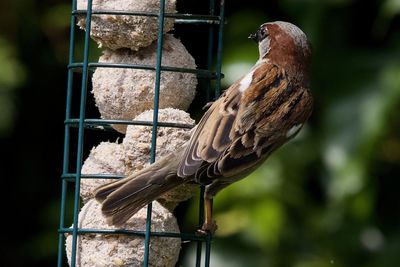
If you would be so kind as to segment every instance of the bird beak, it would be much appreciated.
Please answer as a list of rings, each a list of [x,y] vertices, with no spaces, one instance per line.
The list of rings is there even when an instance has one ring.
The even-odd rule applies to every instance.
[[[252,41],[258,42],[258,31],[252,34],[250,34],[248,38],[254,40]]]

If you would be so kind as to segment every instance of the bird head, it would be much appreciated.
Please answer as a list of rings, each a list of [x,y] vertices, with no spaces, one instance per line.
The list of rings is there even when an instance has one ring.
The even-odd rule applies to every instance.
[[[263,23],[257,31],[248,37],[258,43],[260,59],[265,59],[284,68],[289,71],[298,71],[299,68],[307,69],[311,54],[311,47],[307,37],[301,29],[294,25],[288,22],[276,21],[277,22]]]

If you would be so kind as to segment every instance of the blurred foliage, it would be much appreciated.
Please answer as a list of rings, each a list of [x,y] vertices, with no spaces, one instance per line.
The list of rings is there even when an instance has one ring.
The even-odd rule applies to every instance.
[[[16,88],[24,82],[25,75],[25,71],[23,67],[16,57],[16,53],[15,49],[9,41],[4,38],[0,35],[0,62],[2,62],[2,66],[0,69],[0,137],[8,135],[10,133],[13,126],[13,120],[15,117],[16,110],[14,101]]]
[[[308,35],[313,46],[312,91],[315,97],[315,107],[313,116],[300,135],[276,153],[260,168],[244,180],[233,185],[221,192],[215,199],[216,218],[220,227],[214,247],[218,258],[235,258],[233,265],[222,262],[213,266],[303,266],[307,267],[340,266],[398,266],[400,257],[392,251],[399,250],[400,230],[387,226],[399,224],[399,216],[391,216],[399,206],[399,199],[395,197],[388,199],[382,195],[396,193],[395,189],[389,189],[390,184],[400,185],[398,180],[400,157],[399,119],[396,114],[400,106],[400,40],[399,21],[400,1],[361,2],[357,1],[287,1],[274,2],[278,12],[258,8],[262,4],[246,5],[229,15],[224,39],[223,70],[225,74],[224,85],[228,86],[251,68],[258,56],[256,46],[244,38],[263,22],[274,20],[289,20],[301,27]],[[362,6],[364,14],[357,13]],[[386,211],[382,211],[382,205],[387,205]]]
[[[246,37],[266,21],[283,20],[293,22],[304,30],[313,44],[312,91],[315,98],[314,112],[309,122],[295,139],[278,151],[261,167],[247,178],[222,191],[215,200],[215,208],[219,229],[213,245],[212,266],[284,266],[307,267],[344,266],[398,266],[400,259],[400,203],[398,190],[400,186],[400,31],[400,0],[301,0],[249,1],[227,0],[223,56],[224,88],[248,71],[257,59],[257,46]],[[3,193],[4,213],[14,219],[3,222],[16,229],[1,249],[5,266],[54,266],[56,257],[60,186],[59,177],[61,171],[64,109],[69,40],[70,2],[65,0],[16,0],[0,2],[0,141],[2,149],[8,157],[2,161],[2,177],[10,189]],[[196,51],[205,50],[203,32],[177,26],[176,32],[202,67],[205,56]],[[177,1],[181,12],[206,13],[208,8],[201,9],[201,1]],[[184,227],[197,224],[197,204],[194,200],[182,220]],[[192,266],[194,254],[190,243],[185,249],[182,266]],[[77,30],[76,59],[82,58],[82,30]],[[100,52],[92,41],[90,57],[95,60]],[[198,109],[192,107],[194,117],[199,117]],[[89,113],[98,114],[89,109]]]

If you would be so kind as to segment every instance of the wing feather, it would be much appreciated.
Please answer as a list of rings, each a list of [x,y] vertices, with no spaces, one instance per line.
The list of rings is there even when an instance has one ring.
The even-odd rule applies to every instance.
[[[273,64],[266,62],[262,62],[253,68],[252,81],[249,87],[244,90],[239,90],[240,80],[227,89],[219,99],[213,103],[200,122],[190,140],[183,157],[178,167],[178,176],[185,177],[194,175],[197,181],[207,184],[217,177],[232,177],[239,173],[252,169],[266,158],[269,154],[286,140],[285,133],[286,128],[291,126],[284,123],[283,116],[289,116],[296,111],[296,107],[302,100],[302,95],[295,94],[292,98],[292,87],[289,79],[283,69]],[[273,119],[271,115],[276,116],[277,111],[283,114],[278,113],[277,119]]]

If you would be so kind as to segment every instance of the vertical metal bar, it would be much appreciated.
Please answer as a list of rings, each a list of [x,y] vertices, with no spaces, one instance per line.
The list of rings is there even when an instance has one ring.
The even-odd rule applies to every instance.
[[[63,168],[63,174],[68,173],[69,159],[70,131],[70,125],[65,124],[64,143]],[[70,69],[68,72],[67,90],[66,99],[66,111],[65,116],[66,120],[70,119],[71,115],[72,88],[73,86],[73,71]],[[70,36],[69,53],[69,57],[68,61],[70,65],[74,61],[75,41],[75,25],[76,20],[75,16],[71,16],[70,23]],[[65,179],[63,179],[62,182],[60,216],[59,229],[64,228],[65,216],[66,201],[67,187],[67,183]],[[61,267],[62,265],[63,245],[64,235],[60,232],[58,243],[58,251],[57,266]],[[76,10],[76,0],[72,0],[72,11]]]
[[[210,234],[207,235],[206,243],[205,260],[205,265],[203,266],[208,267],[210,266],[211,245],[212,235]]]
[[[151,155],[150,163],[154,163],[156,156],[156,147],[157,137],[158,121],[159,99],[159,93],[161,77],[162,52],[163,44],[164,19],[165,7],[165,0],[160,0],[160,9],[158,19],[159,19],[158,28],[157,52],[156,65],[156,75],[154,91],[154,106],[153,119],[152,134],[151,151]],[[144,267],[148,267],[149,263],[149,257],[150,235],[151,226],[152,206],[151,202],[148,206],[147,211],[146,225],[145,242]]]
[[[89,70],[88,66],[89,56],[89,45],[91,25],[92,4],[92,0],[88,0],[87,6],[85,35],[84,42],[84,53],[82,75],[81,93],[80,100],[79,129],[78,127],[78,144],[77,148],[76,169],[75,184],[74,205],[73,227],[72,236],[73,234],[72,244],[71,267],[75,267],[76,263],[76,249],[78,232],[78,214],[80,195],[80,181],[82,162],[83,153],[84,131],[84,122],[86,106],[87,89],[87,85]]]
[[[67,183],[64,179],[62,182],[61,202],[60,217],[59,229],[60,229],[64,228],[65,212],[66,199],[67,187]],[[62,266],[62,260],[64,244],[64,237],[63,233],[59,233],[58,246],[58,251],[57,266],[60,267]]]
[[[218,98],[221,92],[221,77],[222,59],[222,55],[223,33],[224,26],[225,4],[225,0],[221,0],[220,5],[219,25],[218,40],[217,57],[216,70],[217,76],[215,92],[215,97]],[[210,266],[211,244],[212,236],[213,235],[209,234],[207,236],[205,252],[205,267],[209,267]]]
[[[208,46],[207,69],[211,71],[212,67],[213,59],[213,52],[214,32],[214,25],[209,25],[208,38]],[[215,11],[215,2],[214,0],[210,0],[209,7],[209,15],[214,15]],[[207,84],[206,93],[206,97],[207,101],[212,101],[210,100],[211,80],[208,80]]]
[[[225,5],[225,0],[221,0],[220,9],[220,14],[218,40],[217,57],[216,70],[217,74],[216,87],[215,94],[216,98],[218,98],[221,92],[221,78],[222,58],[222,54],[223,34],[224,25]]]
[[[212,69],[213,57],[213,53],[214,31],[214,25],[209,25],[208,36],[208,40],[207,63],[207,69],[210,70]],[[198,216],[199,223],[198,223],[201,228],[204,218],[204,195],[205,187],[201,186],[200,192],[199,207],[199,218]],[[203,244],[202,241],[197,241],[196,256],[196,267],[201,267],[202,249]],[[215,11],[215,0],[209,0],[209,15],[214,15]],[[208,80],[206,90],[206,100],[211,101],[210,97],[211,85],[211,80]]]
[[[212,71],[213,57],[213,53],[214,31],[214,25],[209,25],[208,36],[208,40],[207,63],[207,69]],[[204,219],[204,195],[205,187],[201,186],[200,192],[199,209],[199,227],[201,227]],[[202,252],[202,248],[203,244],[202,241],[198,241],[196,251],[196,267],[201,267]],[[215,11],[215,0],[209,0],[209,15],[214,15]],[[211,101],[210,93],[211,89],[211,80],[208,80],[206,90],[206,100]]]
[[[199,227],[203,227],[202,226],[204,219],[204,197],[205,187],[203,184],[200,188],[199,210]],[[200,267],[201,266],[202,250],[202,245],[203,245],[202,241],[198,241],[197,243],[196,258],[196,267]]]

